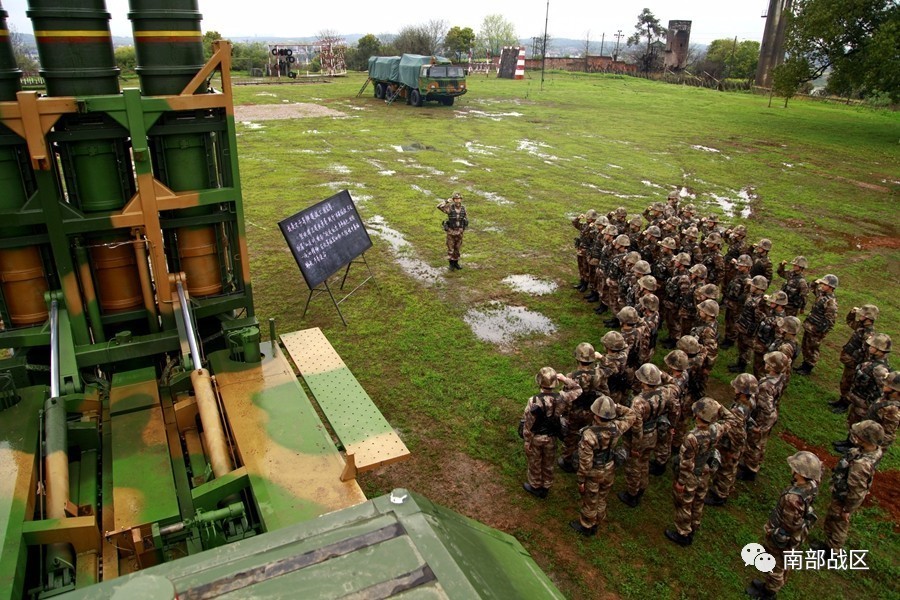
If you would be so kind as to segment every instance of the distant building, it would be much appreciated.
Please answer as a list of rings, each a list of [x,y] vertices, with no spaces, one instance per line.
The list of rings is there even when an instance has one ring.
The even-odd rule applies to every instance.
[[[671,70],[680,70],[685,68],[688,56],[689,43],[692,21],[686,20],[669,20],[666,45],[664,56],[664,67]]]

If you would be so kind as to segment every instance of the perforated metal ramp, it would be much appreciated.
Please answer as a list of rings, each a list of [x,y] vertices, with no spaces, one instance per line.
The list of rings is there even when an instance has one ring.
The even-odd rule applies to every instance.
[[[353,454],[357,471],[364,471],[407,458],[409,451],[318,327],[284,334],[280,336],[288,353],[293,360],[335,433],[343,444],[348,455]]]

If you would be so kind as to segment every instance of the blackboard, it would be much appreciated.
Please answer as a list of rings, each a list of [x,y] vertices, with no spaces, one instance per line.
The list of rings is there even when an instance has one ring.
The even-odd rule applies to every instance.
[[[372,246],[371,240],[348,191],[344,190],[331,197],[279,222],[280,228],[309,288],[313,289]]]

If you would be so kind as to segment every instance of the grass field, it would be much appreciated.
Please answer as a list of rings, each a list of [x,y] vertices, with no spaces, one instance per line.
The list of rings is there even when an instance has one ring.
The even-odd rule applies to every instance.
[[[740,561],[740,548],[761,538],[764,521],[790,476],[785,457],[797,450],[784,437],[828,455],[831,441],[845,435],[845,419],[826,410],[840,379],[839,349],[850,334],[842,319],[850,307],[872,302],[881,308],[878,330],[898,335],[900,114],[797,100],[785,108],[762,97],[672,86],[623,77],[550,74],[545,82],[474,78],[454,107],[387,105],[373,98],[371,86],[357,99],[364,77],[357,74],[328,84],[237,87],[237,105],[311,103],[339,111],[343,116],[247,122],[238,126],[240,159],[257,314],[277,319],[279,331],[319,326],[412,450],[413,459],[360,478],[368,496],[402,486],[517,536],[566,595],[573,598],[738,598],[756,570]],[[702,213],[718,212],[726,222],[745,222],[752,238],[771,237],[773,262],[803,254],[810,258],[809,280],[830,272],[839,275],[839,324],[826,340],[822,361],[810,379],[794,376],[760,476],[753,485],[740,482],[727,507],[707,510],[693,546],[684,550],[666,541],[661,532],[672,522],[671,473],[654,479],[638,511],[625,508],[613,495],[622,488],[621,473],[610,497],[608,525],[587,542],[568,530],[579,504],[573,476],[560,472],[548,501],[536,501],[521,490],[526,462],[515,428],[540,366],[573,369],[572,349],[582,340],[597,344],[606,329],[569,284],[577,278],[569,217],[590,208],[606,212],[622,204],[634,215],[676,186],[689,186]],[[315,298],[306,319],[300,317],[308,293],[276,222],[346,187],[353,194],[375,244],[366,256],[376,278],[340,306],[350,325],[345,328],[327,298]],[[780,598],[885,598],[898,595],[900,545],[897,507],[900,503],[900,451],[895,447],[882,463],[876,494],[853,519],[848,548],[868,550],[868,571],[795,571]],[[462,272],[448,272],[437,201],[462,191],[472,224],[463,246]],[[498,344],[479,339],[469,323],[497,311],[501,319],[486,330],[504,334],[523,324],[527,333]],[[731,350],[722,352],[712,378],[713,395],[729,403]],[[551,293],[523,292],[503,280],[512,275],[532,275]],[[815,506],[824,519],[829,493],[824,488]]]

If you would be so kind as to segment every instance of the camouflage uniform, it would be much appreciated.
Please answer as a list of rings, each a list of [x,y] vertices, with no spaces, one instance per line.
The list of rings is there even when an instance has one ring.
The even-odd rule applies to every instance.
[[[714,476],[711,485],[711,493],[724,501],[729,498],[734,488],[738,467],[746,447],[748,429],[756,425],[751,418],[751,413],[755,404],[755,397],[751,397],[748,405],[737,402],[733,403],[730,409],[732,416],[729,420],[728,428],[720,439],[719,448],[721,455],[721,464]]]
[[[737,270],[732,260],[735,260],[744,254],[749,255],[751,251],[750,246],[743,237],[737,237],[726,232],[726,237],[730,243],[724,256],[725,264],[725,280],[730,281],[735,275]]]
[[[850,410],[848,416],[848,428],[856,423],[866,419],[871,406],[881,398],[884,381],[891,369],[886,357],[879,357],[862,363],[857,368],[848,398],[850,402]]]
[[[664,317],[666,322],[670,341],[677,341],[681,336],[683,331],[680,310],[687,297],[693,302],[693,293],[691,287],[690,274],[683,270],[673,274],[667,282],[665,287],[666,291],[664,303],[665,309]]]
[[[883,454],[881,448],[877,447],[869,453],[855,446],[846,453],[832,471],[831,487],[832,499],[825,518],[824,529],[827,547],[835,550],[843,548],[849,533],[849,518],[860,506],[870,490],[878,464]]]
[[[438,209],[447,214],[448,218],[443,222],[443,226],[446,233],[446,243],[448,251],[448,259],[454,262],[458,261],[460,257],[460,251],[463,240],[463,235],[468,226],[468,221],[465,207],[461,203],[458,205],[450,200],[446,200],[437,206]]]
[[[815,521],[815,515],[812,506],[818,492],[818,484],[814,481],[808,481],[802,486],[792,485],[783,491],[764,528],[765,536],[763,544],[765,550],[775,558],[775,568],[764,576],[763,591],[770,595],[774,595],[784,586],[789,570],[785,568],[784,552],[798,550],[804,545],[808,534],[808,529]]]
[[[760,306],[765,304],[765,308],[759,311],[762,317],[759,322],[752,343],[753,354],[752,371],[753,375],[758,378],[762,377],[765,370],[764,365],[764,357],[769,351],[769,347],[775,339],[778,329],[777,320],[786,316],[784,310],[777,306],[773,309],[766,301],[765,296]]]
[[[786,272],[786,263],[780,263],[777,270],[777,274],[786,280],[781,289],[788,295],[788,304],[785,308],[786,315],[795,316],[804,312],[806,306],[809,287],[802,273],[794,270],[789,273]]]
[[[721,287],[724,280],[725,274],[725,263],[724,258],[718,248],[709,248],[707,252],[703,255],[701,263],[707,268],[707,281]]]
[[[595,222],[590,219],[583,221],[581,215],[572,220],[573,226],[579,230],[579,236],[575,239],[575,243],[579,277],[581,281],[585,282],[589,281],[590,277],[589,252],[596,238],[597,233],[596,229],[591,225]]]
[[[848,395],[855,375],[856,369],[867,357],[867,346],[865,342],[868,337],[874,334],[874,323],[863,324],[858,321],[856,311],[850,311],[846,318],[846,322],[853,330],[852,335],[842,348],[840,356],[840,361],[844,367],[840,384],[840,397],[846,400]]]
[[[640,419],[642,431],[640,436],[634,434],[625,440],[625,446],[628,451],[625,467],[625,475],[627,492],[630,496],[639,498],[649,485],[649,466],[650,458],[656,446],[658,430],[667,428],[678,418],[677,409],[669,391],[658,388],[642,392],[633,398],[632,407]]]
[[[597,397],[600,377],[596,368],[592,367],[582,367],[568,374],[569,378],[577,382],[583,391],[570,405],[565,406],[564,415],[566,425],[561,460],[564,464],[574,467],[572,459],[581,437],[581,430],[592,423],[594,415],[589,408]]]
[[[875,422],[881,425],[884,431],[884,436],[881,445],[883,452],[887,452],[895,439],[897,430],[900,425],[900,395],[896,392],[890,393],[886,391],[883,396],[869,408],[866,418]]]
[[[756,409],[750,414],[754,424],[748,431],[745,450],[740,464],[744,470],[754,474],[758,473],[764,459],[767,443],[772,430],[778,418],[777,397],[782,386],[783,376],[768,374],[759,381],[759,389],[756,400]]]
[[[731,346],[738,338],[738,320],[748,297],[749,289],[749,278],[747,274],[742,272],[736,272],[726,286],[723,295],[723,299],[725,306],[725,315],[724,324],[725,328],[724,339],[729,342],[728,346]]]
[[[606,280],[604,286],[604,290],[605,294],[601,298],[604,304],[609,307],[613,314],[617,313],[622,307],[620,299],[620,281],[625,275],[623,262],[627,252],[621,248],[613,250],[606,269]]]
[[[523,431],[525,452],[528,465],[527,475],[528,483],[532,488],[539,490],[549,490],[553,482],[556,457],[556,438],[548,420],[557,416],[562,407],[574,401],[583,392],[576,381],[564,377],[563,382],[566,389],[560,392],[547,392],[543,390],[529,399],[523,415],[524,423]]]
[[[714,471],[710,465],[710,460],[724,431],[724,427],[714,422],[704,429],[696,427],[686,435],[680,449],[674,485],[683,487],[681,491],[673,486],[673,497],[675,509],[674,522],[678,533],[683,536],[690,536],[699,529],[710,479]]]
[[[636,426],[641,427],[638,417],[632,409],[616,404],[616,418],[608,421],[596,420],[592,426],[585,427],[582,431],[578,447],[578,466],[577,479],[579,486],[584,485],[580,518],[580,525],[587,529],[593,528],[606,520],[607,497],[614,482],[615,466],[613,454],[617,442],[624,433]]]
[[[754,252],[753,256],[754,262],[749,272],[750,277],[761,275],[765,277],[768,282],[772,282],[773,268],[772,263],[767,253],[764,255]]]
[[[688,431],[690,423],[690,417],[693,405],[697,399],[692,391],[697,389],[697,385],[693,383],[693,379],[702,377],[702,373],[706,360],[706,349],[701,346],[698,352],[692,353],[684,350],[688,357],[689,362],[687,390],[682,398],[681,407],[681,415],[678,426],[673,433],[672,446],[673,452],[677,451],[683,441],[685,435]]]
[[[834,327],[836,319],[838,306],[834,293],[818,293],[816,301],[804,322],[804,333],[802,339],[802,349],[804,365],[815,366],[819,359],[819,348],[826,335]]]
[[[768,347],[767,352],[781,351],[788,359],[787,367],[782,374],[784,377],[783,388],[787,389],[791,379],[792,371],[791,366],[794,361],[800,354],[800,348],[798,342],[794,339],[789,338],[779,334]]]
[[[663,375],[663,387],[665,392],[671,400],[676,416],[675,420],[671,421],[671,425],[667,430],[658,432],[653,462],[651,465],[666,465],[672,453],[673,441],[677,432],[686,418],[685,412],[682,408],[686,399],[689,380],[689,371],[683,371],[677,378],[665,373]],[[677,447],[680,447],[683,436],[679,434]]]
[[[757,328],[765,315],[762,294],[755,288],[751,288],[751,293],[746,300],[738,320],[737,326],[738,336],[737,340],[738,344],[738,364],[744,369],[751,357],[752,343],[755,338]]]
[[[718,321],[702,321],[691,330],[689,335],[696,337],[705,351],[704,361],[702,366],[692,375],[690,389],[691,398],[695,401],[706,395],[705,391],[707,382],[718,355]]]

